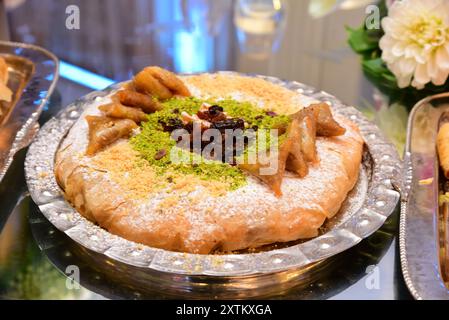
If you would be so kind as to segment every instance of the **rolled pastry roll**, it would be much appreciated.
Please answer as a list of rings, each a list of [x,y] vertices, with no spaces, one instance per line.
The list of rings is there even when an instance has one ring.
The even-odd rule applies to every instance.
[[[4,58],[0,57],[0,83],[7,84],[8,78],[8,67],[6,61],[5,62]]]
[[[437,149],[439,157],[440,166],[442,167],[444,174],[446,178],[449,178],[449,122],[446,122],[440,126],[437,137]]]
[[[0,101],[12,102],[12,92],[5,84],[1,83],[0,84]]]
[[[12,98],[12,91],[7,87],[8,77],[8,67],[5,61],[1,56],[0,59],[0,101],[2,101],[11,102]]]

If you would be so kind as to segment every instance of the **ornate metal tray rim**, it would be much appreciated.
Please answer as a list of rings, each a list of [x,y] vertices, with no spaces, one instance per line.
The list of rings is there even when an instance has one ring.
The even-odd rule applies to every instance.
[[[400,198],[399,191],[401,162],[394,146],[389,143],[377,127],[366,119],[360,112],[353,107],[346,106],[333,96],[323,91],[318,91],[311,87],[297,82],[284,81],[271,77],[256,75],[246,75],[264,79],[298,92],[316,100],[329,102],[337,113],[346,116],[358,125],[363,136],[373,161],[373,169],[367,196],[362,208],[341,225],[318,237],[290,247],[257,253],[218,255],[204,255],[174,252],[150,247],[132,242],[112,234],[85,219],[65,200],[53,174],[54,156],[62,139],[79,116],[84,106],[118,88],[121,84],[116,84],[102,91],[95,91],[74,102],[45,124],[29,149],[25,163],[26,180],[33,199],[43,213],[57,228],[65,233],[76,242],[97,253],[133,266],[147,268],[155,271],[185,275],[232,277],[270,274],[287,270],[300,268],[333,256],[355,245],[381,227],[386,219],[394,210]],[[230,74],[238,74],[234,72],[225,71],[219,73]]]
[[[403,190],[401,198],[399,232],[399,250],[401,267],[405,283],[411,294],[416,300],[431,299],[444,299],[449,300],[449,289],[447,289],[439,273],[438,248],[437,244],[438,234],[438,223],[436,220],[432,225],[426,224],[426,230],[422,230],[420,236],[424,233],[429,233],[435,241],[431,248],[427,247],[436,260],[429,261],[425,264],[418,262],[416,258],[411,259],[409,254],[414,255],[407,248],[407,244],[410,239],[409,233],[407,232],[411,224],[411,220],[409,214],[411,194],[414,192],[413,155],[411,143],[412,139],[413,122],[418,112],[433,100],[437,100],[443,98],[449,99],[449,92],[433,95],[425,98],[417,102],[413,107],[409,115],[405,150],[403,164]],[[414,248],[419,250],[424,248]],[[413,217],[416,223],[416,217]],[[419,272],[415,271],[419,268]]]

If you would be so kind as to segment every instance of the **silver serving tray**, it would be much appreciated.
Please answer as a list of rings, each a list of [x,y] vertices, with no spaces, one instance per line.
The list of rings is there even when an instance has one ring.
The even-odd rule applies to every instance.
[[[15,154],[30,143],[38,129],[37,121],[44,107],[53,91],[59,75],[58,70],[58,60],[53,54],[42,48],[28,44],[0,41],[0,56],[4,57],[8,65],[8,71],[9,75],[8,86],[13,92],[13,101],[10,103],[0,102],[0,106],[2,113],[0,120],[0,182],[1,182],[13,160]]]
[[[449,111],[449,93],[443,93],[435,96],[431,96],[417,103],[412,110],[409,118],[406,149],[404,159],[404,170],[405,186],[401,205],[400,228],[400,255],[402,269],[405,281],[412,295],[417,299],[442,299],[449,300],[449,290],[444,280],[448,278],[447,269],[448,257],[447,259],[448,241],[442,237],[447,234],[448,222],[443,220],[442,209],[438,206],[439,180],[439,167],[436,149],[436,138],[439,120],[443,112]],[[433,179],[430,184],[419,184],[423,179]]]
[[[155,285],[178,292],[202,293],[207,297],[238,297],[259,296],[273,290],[282,290],[312,277],[330,258],[353,246],[379,229],[396,207],[400,197],[398,190],[401,186],[401,162],[394,146],[388,142],[379,129],[354,108],[345,105],[329,94],[297,82],[287,82],[271,77],[253,75],[298,92],[312,99],[330,103],[336,112],[349,118],[358,125],[366,143],[366,148],[358,182],[337,216],[326,223],[321,235],[305,242],[272,246],[256,253],[248,253],[221,255],[204,255],[181,253],[158,249],[135,243],[114,235],[88,221],[66,202],[53,174],[54,157],[60,143],[87,105],[119,88],[120,83],[103,91],[93,92],[74,102],[43,126],[29,149],[25,163],[26,178],[31,196],[45,216],[59,229],[64,232],[80,246],[97,263],[105,266],[105,271],[140,285]]]

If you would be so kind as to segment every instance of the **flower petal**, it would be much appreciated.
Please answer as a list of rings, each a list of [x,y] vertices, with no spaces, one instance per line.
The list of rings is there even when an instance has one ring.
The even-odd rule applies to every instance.
[[[445,70],[441,69],[440,68],[438,72],[432,79],[432,83],[438,86],[444,85],[449,75],[449,72]]]
[[[443,47],[442,47],[436,51],[436,63],[439,68],[445,69],[449,69],[449,52]]]
[[[410,75],[408,74],[412,75],[413,74],[417,64],[415,60],[413,59],[401,59],[398,63],[401,74],[406,75],[404,74]]]
[[[415,70],[413,83],[424,86],[426,84],[431,80],[427,72],[427,66],[424,64],[418,64]]]
[[[438,67],[436,63],[436,60],[433,54],[429,57],[427,64],[427,73],[432,80],[438,73]]]
[[[403,56],[405,51],[405,44],[401,42],[397,42],[397,43],[393,45],[392,52],[392,54],[398,57]]]

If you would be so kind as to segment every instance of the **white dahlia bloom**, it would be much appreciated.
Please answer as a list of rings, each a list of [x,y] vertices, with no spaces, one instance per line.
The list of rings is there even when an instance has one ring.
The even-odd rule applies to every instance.
[[[399,88],[403,88],[411,85],[418,89],[422,89],[427,83],[431,82],[436,85],[443,85],[447,80],[449,73],[449,0],[403,0],[394,2],[389,9],[388,16],[381,21],[385,34],[381,39],[379,44],[382,51],[382,58],[397,79]]]

